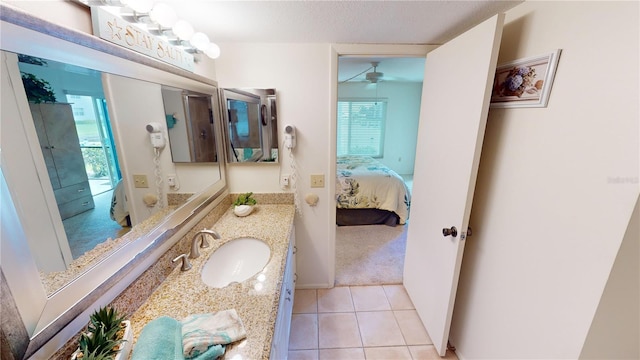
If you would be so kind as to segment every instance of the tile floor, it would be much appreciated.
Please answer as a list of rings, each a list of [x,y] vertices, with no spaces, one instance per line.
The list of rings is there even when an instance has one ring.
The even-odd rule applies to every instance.
[[[395,360],[410,359],[440,359],[405,290],[402,285],[385,285],[381,286],[348,286],[326,289],[296,290],[294,300],[288,356],[292,360],[322,360],[391,359]],[[457,359],[454,353],[448,351],[444,359]]]

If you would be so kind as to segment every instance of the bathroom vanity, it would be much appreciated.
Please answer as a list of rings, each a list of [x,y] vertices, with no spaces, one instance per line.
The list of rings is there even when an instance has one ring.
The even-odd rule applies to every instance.
[[[235,308],[247,331],[247,339],[228,346],[226,359],[239,354],[242,359],[276,358],[286,353],[294,291],[293,225],[294,211],[292,194],[257,194],[258,205],[251,215],[241,218],[233,215],[226,175],[217,85],[215,81],[173,67],[103,41],[92,36],[39,19],[3,3],[0,7],[2,27],[2,100],[3,131],[3,146],[16,150],[4,153],[0,183],[3,196],[2,239],[2,292],[13,295],[3,299],[3,334],[17,333],[3,352],[16,358],[68,358],[77,347],[78,334],[86,326],[89,314],[99,306],[110,305],[129,317],[136,336],[149,321],[165,314],[179,320],[191,314],[215,312]],[[60,252],[59,247],[67,240],[53,187],[48,182],[46,162],[39,143],[20,75],[21,55],[40,58],[40,62],[83,70],[72,73],[90,74],[100,81],[100,98],[110,113],[117,153],[122,155],[120,166],[132,216],[133,229],[96,261],[80,271],[64,277],[65,283],[49,291],[48,283],[41,278],[40,258],[49,259]],[[184,89],[188,94],[209,96],[214,128],[198,128],[196,133],[210,140],[211,130],[215,136],[216,153],[210,154],[194,153],[186,165],[173,158],[169,151],[159,152],[149,133],[148,118],[162,122],[183,113],[163,102],[162,89]],[[249,279],[221,288],[207,287],[200,277],[200,270],[211,254],[221,245],[238,237],[253,237],[263,241],[270,247],[270,258],[262,271]],[[212,242],[212,246],[201,251],[202,255],[192,261],[193,269],[184,272],[170,260],[189,251],[191,239],[202,228],[213,228],[221,234],[221,239]],[[155,174],[157,159],[166,173],[183,179],[178,193],[168,187],[135,188],[135,174]],[[186,200],[172,206],[151,213],[142,199],[150,191],[171,193]],[[23,211],[18,212],[13,204],[20,204]],[[171,139],[166,145],[178,147]],[[142,98],[131,94],[146,94]]]
[[[131,321],[134,331],[134,344],[145,324],[159,316],[169,316],[179,320],[189,315],[215,312],[235,308],[242,321],[247,333],[246,339],[228,346],[224,357],[230,359],[237,355],[242,359],[275,359],[284,358],[287,352],[294,293],[295,265],[295,246],[293,222],[295,210],[293,204],[267,204],[260,202],[252,214],[246,217],[236,217],[230,205],[219,219],[208,224],[206,218],[192,229],[181,241],[184,248],[184,243],[190,243],[193,235],[204,227],[213,229],[221,235],[221,239],[217,240],[209,238],[210,247],[200,249],[201,256],[190,260],[192,267],[189,271],[181,271],[180,263],[165,265],[176,266],[163,282],[131,317]],[[270,259],[264,269],[254,276],[240,283],[234,283],[222,288],[211,288],[202,281],[200,272],[210,255],[218,248],[227,242],[240,237],[251,237],[259,239],[269,245],[271,252]]]

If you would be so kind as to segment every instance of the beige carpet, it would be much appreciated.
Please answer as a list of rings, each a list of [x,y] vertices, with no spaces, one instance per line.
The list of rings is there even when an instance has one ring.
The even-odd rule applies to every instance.
[[[406,244],[406,229],[408,225],[392,227],[384,225],[367,225],[365,226],[338,226],[336,232],[336,276],[335,285],[366,285],[389,284],[402,284],[404,259]]]

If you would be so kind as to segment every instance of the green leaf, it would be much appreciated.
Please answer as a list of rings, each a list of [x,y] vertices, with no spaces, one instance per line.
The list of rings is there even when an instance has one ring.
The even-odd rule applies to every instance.
[[[55,94],[51,88],[49,83],[46,81],[38,78],[34,75],[26,72],[21,72],[21,75],[23,83],[28,100],[35,103],[50,102],[56,102]]]
[[[120,350],[120,344],[126,341],[122,339],[124,317],[120,316],[115,309],[107,307],[103,308],[101,307],[90,316],[90,322],[88,326],[88,333],[82,333],[79,342],[79,347],[83,355],[82,359],[113,359]]]
[[[258,202],[253,198],[252,199],[253,192],[250,192],[246,193],[240,194],[233,204],[234,206],[243,205],[254,205]]]

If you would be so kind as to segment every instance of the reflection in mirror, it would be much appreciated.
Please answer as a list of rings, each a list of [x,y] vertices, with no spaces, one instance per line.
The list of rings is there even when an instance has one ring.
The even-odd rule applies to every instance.
[[[52,202],[47,204],[54,230],[43,236],[27,236],[29,248],[38,268],[47,296],[52,296],[55,292],[132,239],[124,236],[136,225],[148,220],[161,219],[176,208],[173,203],[162,209],[140,208],[133,200],[139,196],[125,186],[116,148],[116,142],[124,149],[138,147],[139,161],[146,161],[138,142],[131,143],[130,139],[118,139],[116,129],[134,121],[135,111],[142,111],[147,116],[153,113],[149,107],[152,100],[148,100],[147,107],[141,107],[138,99],[131,95],[131,91],[141,91],[156,87],[160,90],[160,85],[130,78],[109,76],[111,88],[121,87],[110,98],[105,95],[104,76],[102,72],[69,64],[22,54],[8,54],[9,59],[16,59],[29,107],[32,122],[24,129],[36,129],[30,138],[39,143],[38,152],[32,147],[33,157],[43,159],[44,166],[37,167],[41,179],[49,179],[46,183],[40,182],[42,194],[53,193]],[[202,119],[191,126],[200,135],[194,143],[188,145],[198,161],[217,162],[217,155],[212,106],[213,95],[163,86],[162,94],[178,94],[178,106],[171,113],[182,112],[184,118]],[[183,189],[188,195],[196,193],[221,177],[217,166],[206,171],[209,176],[199,176],[202,182],[183,183]],[[195,169],[183,169],[178,164],[170,172],[187,177]],[[109,113],[109,106],[118,110],[120,125],[115,123]],[[143,172],[141,165],[129,159],[136,172]],[[165,97],[165,114],[169,103]],[[173,153],[174,140],[169,147]],[[107,98],[113,103],[107,106]],[[179,189],[168,187],[169,191]]]
[[[276,93],[275,89],[223,89],[223,111],[225,118],[227,163],[257,162],[278,162],[277,116]]]
[[[208,162],[218,162],[214,130],[214,114],[212,110],[212,96],[191,91],[163,86],[162,93],[171,150],[172,159],[174,163]]]
[[[125,198],[121,183],[122,176],[120,170],[100,72],[94,70],[18,53],[18,65],[41,151],[40,155],[44,158],[49,184],[42,184],[46,190],[50,186],[53,190],[57,211],[64,231],[60,232],[56,242],[53,237],[36,239],[30,238],[30,247],[47,288],[49,295],[73,277],[61,274],[72,268],[80,270],[93,262],[116,245],[110,241],[119,238],[131,230],[131,222],[125,207],[111,206],[115,199],[114,193],[120,192],[120,199]],[[53,241],[52,246],[43,245],[43,241]]]
[[[1,257],[3,294],[12,297],[16,306],[10,311],[3,306],[3,319],[10,314],[18,322],[6,326],[24,327],[24,336],[18,335],[17,341],[27,346],[16,351],[17,358],[48,358],[57,347],[86,324],[80,314],[110,301],[162,254],[163,249],[174,244],[189,223],[200,220],[227,191],[224,162],[199,164],[174,164],[168,148],[159,154],[160,166],[165,175],[171,174],[180,179],[179,187],[169,188],[165,180],[161,185],[168,204],[173,199],[181,199],[163,209],[147,207],[143,200],[156,189],[154,152],[146,126],[149,122],[164,123],[165,118],[160,84],[210,95],[217,100],[217,86],[214,81],[156,61],[93,37],[34,17],[1,2],[0,9],[2,15],[0,51],[2,131],[0,135],[1,174],[3,211],[12,205],[17,216],[2,216]],[[45,273],[63,281],[53,292],[44,286],[36,261],[38,254],[59,258],[67,266],[62,247],[69,246],[56,196],[51,182],[20,72],[17,53],[70,65],[76,72],[100,72],[106,107],[95,105],[97,113],[104,109],[103,117],[110,120],[124,192],[127,196],[132,227],[125,235],[115,241],[117,248],[77,271],[73,263],[70,268],[77,275],[68,275],[69,270]],[[78,92],[52,91],[58,102],[90,105],[82,99],[88,92],[79,81],[71,86],[78,88]],[[223,151],[221,115],[219,104],[214,101],[215,132],[218,155]],[[134,175],[149,175],[148,188],[135,188]],[[161,130],[166,137],[168,131],[164,126]],[[99,146],[88,141],[85,145]],[[94,211],[98,208],[94,198]]]

